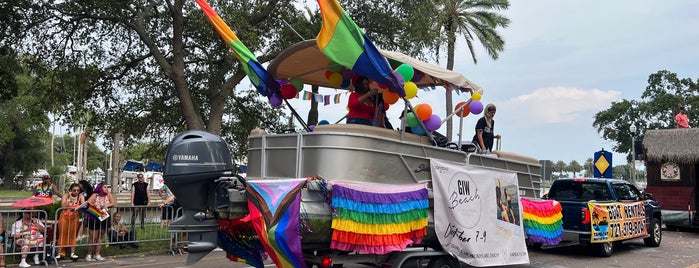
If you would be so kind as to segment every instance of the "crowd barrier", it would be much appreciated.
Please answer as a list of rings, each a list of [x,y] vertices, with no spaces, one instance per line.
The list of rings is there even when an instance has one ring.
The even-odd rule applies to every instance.
[[[116,206],[109,209],[110,217],[104,221],[113,222],[120,215],[120,220],[109,226],[101,224],[92,231],[87,227],[88,216],[68,208],[59,208],[54,215],[53,220],[49,220],[47,212],[42,210],[0,210],[0,234],[4,229],[5,235],[0,244],[2,248],[0,257],[4,257],[7,264],[19,262],[22,254],[28,254],[27,262],[35,267],[33,254],[39,256],[41,266],[59,262],[59,255],[70,261],[71,252],[79,251],[78,258],[84,260],[88,246],[100,246],[103,253],[108,247],[122,248],[140,248],[143,243],[166,242],[170,254],[183,254],[186,250],[187,236],[182,233],[172,233],[168,231],[171,220],[181,214],[181,207],[176,211],[170,206],[161,207],[155,206]],[[44,240],[43,247],[30,247],[28,252],[21,252],[22,248],[17,245],[17,240],[13,232],[13,226],[22,216],[24,212],[28,212],[45,226],[41,234]],[[102,238],[94,241],[90,238],[90,234],[101,234]],[[119,230],[118,226],[124,226],[128,230]]]

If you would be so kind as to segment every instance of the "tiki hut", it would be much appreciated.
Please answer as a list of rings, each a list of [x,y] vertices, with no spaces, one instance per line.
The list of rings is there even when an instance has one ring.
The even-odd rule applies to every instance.
[[[697,173],[699,173],[699,129],[692,128],[688,129],[678,129],[650,130],[646,131],[643,140],[643,148],[647,174],[647,185],[646,192],[651,193],[660,203],[666,223],[671,223],[679,219],[678,225],[687,226],[694,226],[699,225],[699,218],[694,216],[697,210],[697,202],[699,195],[697,179]]]

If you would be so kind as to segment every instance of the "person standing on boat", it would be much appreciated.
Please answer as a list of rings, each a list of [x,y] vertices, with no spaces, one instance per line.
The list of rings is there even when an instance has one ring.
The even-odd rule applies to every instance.
[[[475,134],[472,140],[473,143],[478,145],[485,154],[489,154],[492,150],[494,137],[494,122],[493,118],[496,112],[496,108],[494,104],[488,104],[485,109],[484,116],[478,120],[475,129]]]
[[[372,126],[375,124],[373,122],[376,115],[376,108],[378,103],[375,104],[374,97],[378,96],[378,90],[369,88],[370,83],[367,77],[360,76],[355,83],[355,90],[351,94],[348,101],[349,112],[347,118],[347,124],[360,124]],[[381,102],[385,111],[388,107],[385,103]]]

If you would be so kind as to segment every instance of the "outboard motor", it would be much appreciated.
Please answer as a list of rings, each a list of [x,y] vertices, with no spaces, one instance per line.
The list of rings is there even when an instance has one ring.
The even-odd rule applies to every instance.
[[[217,210],[224,203],[216,200],[227,197],[216,195],[221,192],[218,183],[222,177],[229,177],[233,175],[234,167],[232,163],[229,149],[225,141],[218,136],[202,131],[187,131],[180,134],[173,139],[168,149],[164,174],[164,182],[171,190],[182,207],[183,211],[182,215],[174,220],[170,226],[170,232],[188,232],[188,251],[187,266],[195,263],[217,247],[217,231],[218,225],[216,220]]]

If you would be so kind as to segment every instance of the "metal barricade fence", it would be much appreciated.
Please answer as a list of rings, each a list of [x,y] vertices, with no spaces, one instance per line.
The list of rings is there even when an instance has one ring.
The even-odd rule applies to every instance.
[[[45,259],[47,249],[54,240],[52,236],[53,232],[52,227],[52,222],[48,220],[47,213],[42,210],[0,210],[0,224],[1,228],[0,233],[2,237],[0,240],[0,257],[4,257],[7,263],[9,257],[15,257],[27,254],[27,262],[32,262],[31,255],[37,256],[38,260],[46,266],[48,262]],[[29,213],[28,215],[31,219],[28,224],[22,221],[25,213]]]

